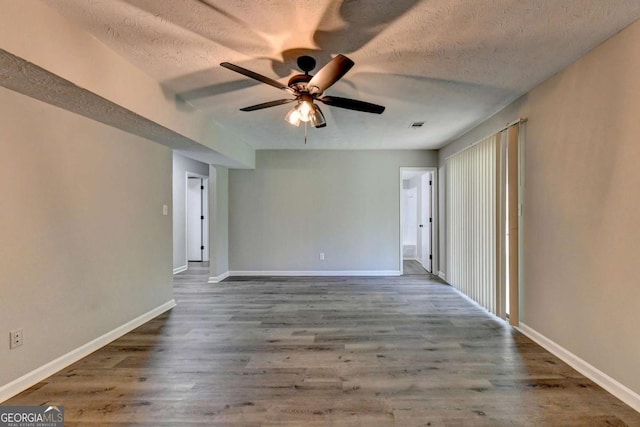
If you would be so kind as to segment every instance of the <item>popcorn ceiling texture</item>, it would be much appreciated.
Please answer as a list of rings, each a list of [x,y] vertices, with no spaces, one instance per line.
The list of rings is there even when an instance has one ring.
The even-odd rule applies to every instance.
[[[230,1],[190,0],[45,0],[46,4],[77,23],[137,67],[244,138],[257,149],[280,148],[438,148],[492,114],[640,17],[640,3],[636,0],[529,0],[369,0],[365,1],[291,0]],[[380,116],[321,106],[329,124],[325,129],[310,129],[308,146],[302,145],[303,130],[286,124],[283,119],[289,107],[283,106],[249,113],[237,111],[242,107],[287,96],[272,87],[257,84],[218,65],[227,60],[284,82],[297,71],[295,61],[300,54],[314,55],[320,66],[340,52],[357,62],[345,78],[327,91],[330,95],[351,97],[385,105],[388,109]],[[426,122],[419,130],[408,129],[412,121]]]

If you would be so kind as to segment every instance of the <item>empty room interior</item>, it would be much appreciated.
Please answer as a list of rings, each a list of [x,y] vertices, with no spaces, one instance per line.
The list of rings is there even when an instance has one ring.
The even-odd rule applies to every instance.
[[[0,407],[29,406],[63,407],[66,425],[333,425],[530,426],[640,425],[640,282],[637,271],[640,249],[640,4],[637,0],[492,1],[408,0],[221,1],[217,0],[0,0],[0,249]]]

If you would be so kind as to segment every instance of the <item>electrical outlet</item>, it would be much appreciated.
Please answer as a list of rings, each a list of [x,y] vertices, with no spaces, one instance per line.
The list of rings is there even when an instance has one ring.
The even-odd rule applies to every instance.
[[[10,349],[12,349],[20,346],[23,345],[23,329],[18,329],[16,330],[10,331]]]
[[[323,252],[322,251],[319,255],[319,259],[322,260],[326,259],[325,258],[325,253]]]

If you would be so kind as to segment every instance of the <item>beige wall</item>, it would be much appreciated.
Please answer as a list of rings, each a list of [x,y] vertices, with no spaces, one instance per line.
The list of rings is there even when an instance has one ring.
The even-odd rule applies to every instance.
[[[529,118],[526,124],[524,234],[524,281],[521,292],[521,321],[636,392],[640,394],[640,350],[637,319],[640,306],[640,281],[638,273],[640,254],[640,33],[640,21],[628,28],[535,89],[468,134],[440,151],[440,160],[519,117]]]
[[[400,166],[436,166],[437,152],[426,151],[268,150],[256,152],[256,170],[230,170],[229,178],[229,268],[233,271],[398,271],[400,252],[399,216]],[[325,252],[325,261],[319,259],[319,252]]]
[[[171,205],[171,150],[162,146],[13,92],[0,87],[0,198],[0,337],[0,387],[118,327],[172,299],[172,234],[171,215],[162,216],[162,204]],[[8,348],[8,332],[18,328],[24,328],[24,346],[12,350]]]

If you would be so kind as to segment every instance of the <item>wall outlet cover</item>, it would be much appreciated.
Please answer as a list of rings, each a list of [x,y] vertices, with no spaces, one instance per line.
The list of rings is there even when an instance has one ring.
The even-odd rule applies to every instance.
[[[10,331],[9,336],[10,334],[10,349],[12,349],[20,346],[23,345],[23,331],[22,329],[18,329],[16,330]]]

